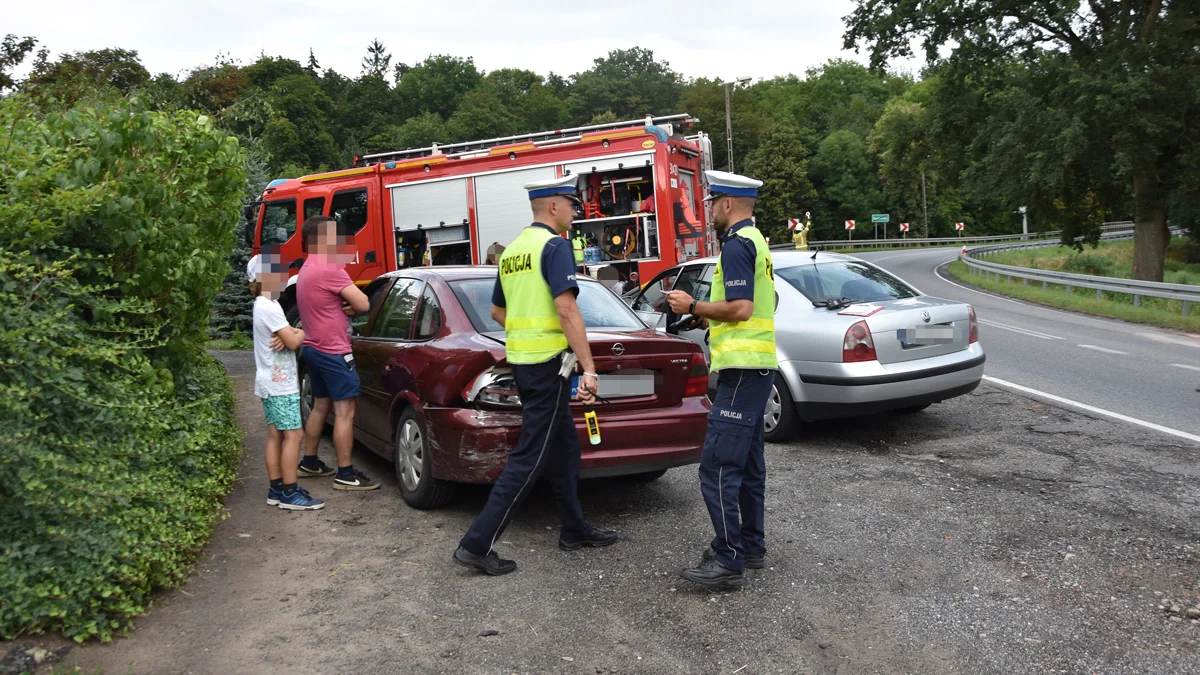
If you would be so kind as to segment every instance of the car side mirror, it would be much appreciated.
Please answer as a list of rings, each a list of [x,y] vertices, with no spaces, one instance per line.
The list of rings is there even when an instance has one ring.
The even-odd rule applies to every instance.
[[[635,313],[649,326],[657,331],[666,333],[668,324],[666,314],[658,312],[648,311],[639,311]]]

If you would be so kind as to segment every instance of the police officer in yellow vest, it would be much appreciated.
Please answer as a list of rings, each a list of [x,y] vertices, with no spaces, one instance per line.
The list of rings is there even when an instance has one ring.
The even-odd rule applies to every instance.
[[[765,555],[764,512],[766,467],[764,453],[764,413],[777,367],[774,326],[775,298],[772,260],[767,243],[751,219],[761,181],[721,171],[708,171],[713,225],[720,238],[721,252],[713,279],[709,302],[697,302],[683,291],[671,291],[668,302],[675,313],[709,321],[711,369],[718,373],[718,388],[709,416],[707,435],[699,469],[701,486],[716,535],[696,567],[682,571],[684,579],[713,588],[734,588],[746,584],[744,569],[762,569]]]
[[[572,245],[575,267],[577,273],[583,272],[584,268],[586,240],[581,232],[576,232],[572,237]]]
[[[585,521],[578,498],[577,487],[581,456],[579,434],[569,407],[571,382],[560,374],[566,349],[572,349],[583,371],[579,384],[579,399],[593,403],[598,381],[584,325],[576,300],[578,289],[569,242],[559,235],[569,231],[580,204],[574,175],[526,185],[536,221],[524,230],[500,256],[498,279],[493,292],[491,317],[505,327],[507,356],[522,405],[522,424],[517,446],[512,450],[482,512],[475,519],[452,557],[456,563],[496,576],[515,571],[516,562],[500,558],[493,547],[540,476],[545,474],[553,489],[563,525],[558,546],[565,550],[612,545],[617,539],[617,533],[595,529]]]

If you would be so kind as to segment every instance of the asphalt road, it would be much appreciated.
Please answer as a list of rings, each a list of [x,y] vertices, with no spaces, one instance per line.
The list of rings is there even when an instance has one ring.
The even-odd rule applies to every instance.
[[[334,492],[327,479],[306,479],[305,486],[328,503],[324,511],[292,514],[264,505],[262,405],[252,396],[253,362],[247,352],[221,354],[237,390],[239,420],[247,433],[239,481],[194,574],[181,589],[160,595],[127,639],[76,646],[65,660],[91,673],[236,675],[267,672],[385,674],[734,674],[972,673],[1169,674],[1198,672],[1200,636],[1200,472],[1193,443],[1035,401],[986,383],[974,392],[912,415],[883,415],[808,425],[795,443],[767,445],[767,569],[754,572],[743,591],[716,594],[690,586],[677,573],[695,562],[713,535],[693,467],[678,468],[649,485],[614,479],[582,482],[579,495],[590,522],[619,530],[622,540],[611,548],[568,553],[556,549],[557,515],[549,488],[536,489],[498,545],[501,554],[518,560],[517,573],[491,579],[450,564],[451,551],[488,496],[486,487],[465,488],[441,511],[417,511],[403,505],[390,463],[359,449],[355,464],[383,484],[379,492]],[[23,637],[52,649],[72,647],[60,638]],[[0,641],[0,655],[20,647]],[[320,453],[332,462],[328,438]]]
[[[979,319],[981,339],[988,357],[985,373],[991,383],[1000,386],[1016,385],[1191,435],[1194,443],[1200,442],[1200,336],[1046,308],[965,287],[937,267],[958,258],[958,247],[863,253],[857,256],[882,266],[930,295],[972,303]],[[1143,425],[1147,433],[1164,433]]]

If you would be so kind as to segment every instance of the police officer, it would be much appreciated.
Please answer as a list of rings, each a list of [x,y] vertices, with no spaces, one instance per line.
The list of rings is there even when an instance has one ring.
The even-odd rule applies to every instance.
[[[766,550],[764,536],[765,461],[764,452],[764,412],[777,367],[774,324],[775,298],[772,260],[766,241],[751,219],[760,181],[725,172],[708,171],[713,226],[721,239],[721,254],[714,273],[710,302],[698,302],[685,292],[671,291],[668,302],[675,313],[709,321],[710,331],[711,370],[718,373],[718,389],[710,414],[699,472],[702,491],[716,535],[696,567],[682,571],[684,579],[718,589],[745,585],[744,569],[762,569]]]
[[[583,322],[576,300],[578,289],[569,242],[559,236],[569,230],[580,203],[573,175],[526,185],[536,222],[526,228],[500,256],[498,279],[493,292],[492,318],[505,326],[507,355],[522,405],[522,425],[517,446],[510,452],[506,466],[493,487],[488,500],[453,554],[454,562],[497,576],[515,571],[516,562],[500,558],[492,548],[539,477],[545,473],[553,489],[563,525],[558,546],[565,551],[615,544],[618,533],[595,529],[585,521],[578,498],[577,487],[581,456],[579,437],[569,406],[571,383],[560,374],[568,346],[574,352],[583,371],[579,384],[579,396],[585,403],[593,403],[598,381]]]
[[[576,273],[582,273],[584,270],[585,252],[586,242],[582,233],[577,231],[572,238],[572,246]]]

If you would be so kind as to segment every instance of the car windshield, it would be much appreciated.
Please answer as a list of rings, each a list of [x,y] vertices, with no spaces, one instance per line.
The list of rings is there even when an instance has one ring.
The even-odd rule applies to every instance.
[[[585,325],[588,329],[631,330],[645,329],[645,324],[623,302],[597,282],[580,279],[577,301]],[[449,283],[476,330],[482,333],[504,331],[503,326],[493,320],[490,315],[492,294],[495,281],[494,277],[453,281]]]
[[[814,303],[824,303],[829,300],[843,299],[855,302],[876,302],[915,297],[919,294],[902,281],[882,270],[857,261],[841,261],[817,264],[805,264],[775,269],[776,276],[784,280]]]

